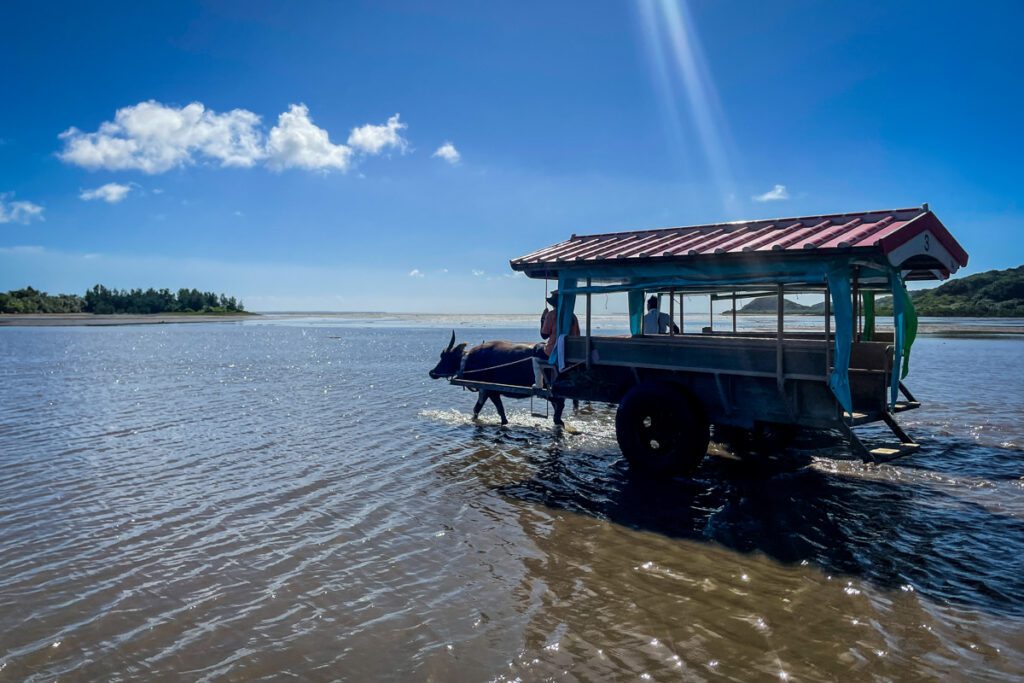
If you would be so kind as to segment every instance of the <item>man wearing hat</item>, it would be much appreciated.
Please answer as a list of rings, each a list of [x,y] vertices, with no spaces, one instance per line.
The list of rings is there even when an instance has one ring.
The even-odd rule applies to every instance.
[[[542,363],[547,361],[554,350],[557,340],[557,322],[558,290],[553,290],[546,300],[552,309],[545,308],[541,316],[540,336],[546,341],[542,349],[538,346],[537,353],[533,360],[535,379],[535,386],[539,388],[544,386],[542,367]],[[574,313],[571,326],[568,334],[574,336],[580,336],[580,328],[577,316]]]

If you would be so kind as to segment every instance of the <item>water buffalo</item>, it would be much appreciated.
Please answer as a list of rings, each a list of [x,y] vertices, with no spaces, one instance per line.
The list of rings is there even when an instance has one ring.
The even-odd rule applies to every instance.
[[[536,345],[501,341],[485,342],[466,351],[466,343],[455,344],[455,334],[453,330],[449,346],[441,352],[439,363],[428,373],[432,379],[460,377],[468,380],[529,387],[535,382],[532,360],[538,353]],[[500,397],[525,398],[523,394],[512,394],[498,391],[481,389],[473,410],[473,419],[477,418],[486,401],[491,400],[503,424],[509,423]],[[564,425],[562,418],[565,400],[560,398],[552,398],[554,424],[560,426]]]

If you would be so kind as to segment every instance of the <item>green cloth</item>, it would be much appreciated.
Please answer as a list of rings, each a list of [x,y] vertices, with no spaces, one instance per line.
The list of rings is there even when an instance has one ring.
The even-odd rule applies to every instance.
[[[912,344],[914,343],[918,329],[918,318],[911,298],[904,287],[902,296],[904,297],[903,305],[905,320],[904,319],[905,330],[903,348],[903,363],[901,375],[901,379],[905,379],[909,372],[909,363]]]
[[[899,273],[894,271],[891,277],[891,283],[893,295],[893,309],[895,340],[893,374],[890,387],[890,404],[894,406],[897,400],[900,380],[906,377],[909,371],[909,360],[911,348],[916,337],[918,326],[918,320],[914,306]]]
[[[871,341],[874,335],[875,329],[875,292],[863,292],[862,297],[864,320],[861,339],[864,341]]]

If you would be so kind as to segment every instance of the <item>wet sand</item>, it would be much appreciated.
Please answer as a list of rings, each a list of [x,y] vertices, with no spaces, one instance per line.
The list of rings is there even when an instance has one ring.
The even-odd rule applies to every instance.
[[[0,326],[22,326],[29,327],[52,326],[104,326],[182,323],[235,322],[253,318],[258,314],[137,314],[115,314],[107,315],[81,313],[77,314],[0,314]]]
[[[329,326],[348,324],[377,327],[450,325],[454,327],[532,326],[536,316],[532,314],[428,314],[361,312],[338,312],[304,313],[273,312],[224,315],[210,314],[118,314],[114,315],[78,314],[0,314],[0,327],[114,326],[188,323],[276,321]],[[1024,319],[994,318],[921,318],[917,334],[949,337],[981,337],[1024,336]],[[624,327],[624,314],[594,315],[594,329],[597,334]],[[776,315],[747,314],[740,317],[745,329],[775,329]],[[793,315],[787,317],[787,330],[820,329],[824,324],[820,317]],[[699,332],[706,318],[696,314],[687,316],[687,331]],[[884,319],[880,319],[878,330],[892,331]]]

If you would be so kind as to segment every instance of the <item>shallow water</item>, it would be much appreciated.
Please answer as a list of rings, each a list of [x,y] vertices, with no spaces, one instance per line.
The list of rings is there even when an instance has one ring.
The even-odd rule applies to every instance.
[[[803,438],[779,462],[737,461],[717,450],[693,481],[645,482],[631,477],[616,449],[610,409],[586,406],[562,434],[530,415],[528,402],[507,401],[513,425],[503,430],[489,407],[478,424],[467,419],[474,395],[426,377],[449,333],[425,323],[408,326],[323,319],[263,323],[0,330],[0,680],[164,678],[177,671],[188,680],[280,678],[360,680],[384,676],[438,680],[584,679],[891,680],[946,678],[1001,681],[1024,673],[1024,340],[919,338],[908,384],[926,406],[900,419],[925,446],[915,457],[876,467],[831,457],[847,455],[839,444]],[[467,325],[468,340],[533,337],[532,329],[494,329]]]

